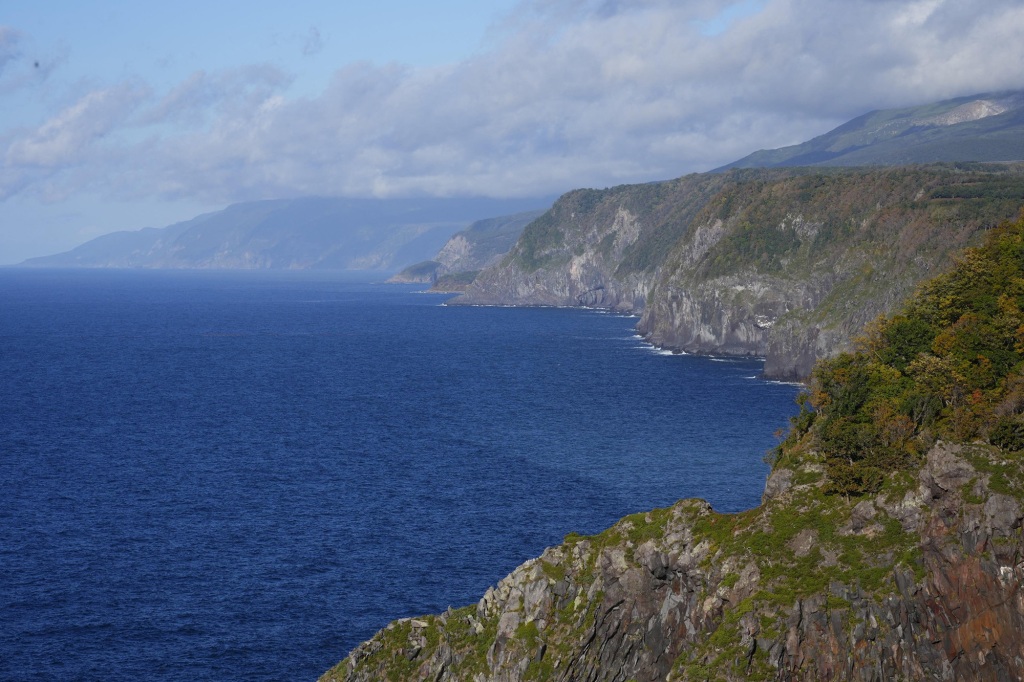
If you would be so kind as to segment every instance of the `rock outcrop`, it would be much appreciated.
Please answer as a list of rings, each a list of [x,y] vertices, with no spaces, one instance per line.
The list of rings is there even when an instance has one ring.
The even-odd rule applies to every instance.
[[[991,448],[937,444],[928,454],[925,464],[901,495],[887,494],[851,502],[822,494],[822,467],[814,464],[774,472],[761,508],[734,515],[717,514],[703,500],[685,500],[668,509],[630,516],[597,537],[568,536],[565,543],[526,563],[487,592],[477,605],[437,615],[394,622],[322,677],[322,682],[373,680],[639,680],[964,680],[1016,680],[1024,677],[1024,552],[1019,462]]]
[[[726,176],[690,175],[669,182],[617,187],[605,190],[574,190],[561,197],[549,211],[528,226],[511,252],[497,265],[482,272],[455,304],[541,305],[598,307],[630,312],[641,311],[654,286],[659,266],[667,254],[666,250],[685,234],[691,221],[729,180]]]

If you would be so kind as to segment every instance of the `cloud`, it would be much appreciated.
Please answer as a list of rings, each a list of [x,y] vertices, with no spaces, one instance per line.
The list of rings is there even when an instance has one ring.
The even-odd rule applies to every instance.
[[[458,63],[432,68],[363,63],[343,65],[317,97],[288,97],[289,77],[274,68],[256,66],[223,73],[196,73],[164,94],[133,83],[94,91],[34,129],[1,135],[7,142],[3,182],[11,192],[90,190],[128,196],[188,197],[213,203],[296,194],[394,195],[423,194],[530,194],[672,177],[717,166],[756,150],[799,142],[871,109],[909,105],[978,92],[1024,87],[1024,7],[1016,0],[766,0],[759,2],[644,0],[529,0],[490,32],[488,49]],[[319,45],[319,33],[312,28],[306,46]]]
[[[153,106],[144,111],[136,123],[140,125],[156,125],[168,123],[179,123],[195,127],[213,119],[230,119],[242,116],[287,87],[291,81],[291,77],[274,67],[266,65],[257,65],[216,73],[196,72],[170,90]]]
[[[148,94],[148,89],[139,84],[126,84],[109,89],[92,91],[39,127],[10,144],[5,155],[5,163],[11,167],[56,168],[79,162],[91,146],[119,127]]]
[[[126,83],[112,88],[91,91],[36,128],[13,135],[3,154],[3,171],[0,175],[0,198],[6,199],[18,193],[32,189],[45,200],[57,200],[95,183],[103,184],[102,178],[111,176],[111,169],[105,158],[109,156],[102,145],[104,138],[121,131],[125,122],[147,97],[148,89],[140,83]],[[85,176],[93,179],[85,183],[74,178]]]

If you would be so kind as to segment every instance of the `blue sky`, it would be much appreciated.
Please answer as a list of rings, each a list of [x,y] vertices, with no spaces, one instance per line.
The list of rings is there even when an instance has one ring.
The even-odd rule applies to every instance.
[[[1024,3],[1013,0],[532,0],[404,2],[206,2],[148,3],[96,0],[89,2],[9,2],[0,8],[0,264],[65,250],[107,231],[163,225],[238,201],[309,194],[351,196],[548,195],[581,186],[602,186],[667,178],[715,167],[753,151],[802,141],[870,109],[916,104],[952,96],[1024,86]]]
[[[230,2],[183,0],[172,3],[49,0],[44,3],[10,3],[0,15],[4,23],[22,32],[27,38],[20,49],[26,57],[45,66],[60,65],[62,79],[116,80],[141,76],[156,87],[171,87],[198,70],[217,70],[258,63],[274,64],[294,75],[294,92],[312,95],[323,89],[335,68],[353,61],[398,62],[425,66],[457,61],[480,49],[487,30],[513,7],[513,1],[472,2],[467,0],[436,0],[428,4],[396,0],[377,0],[373,3],[311,1],[307,0]]]

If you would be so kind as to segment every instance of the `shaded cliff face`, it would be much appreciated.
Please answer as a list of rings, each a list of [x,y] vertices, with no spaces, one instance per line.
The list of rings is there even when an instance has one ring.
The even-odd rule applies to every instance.
[[[937,444],[915,479],[907,481],[902,495],[887,494],[852,502],[821,495],[822,470],[814,464],[774,471],[762,508],[735,515],[717,514],[702,500],[684,500],[671,508],[630,516],[597,537],[568,536],[565,543],[526,563],[486,593],[477,605],[439,615],[394,622],[326,674],[321,680],[634,680],[1020,679],[1024,674],[1024,598],[1019,589],[1024,578],[1020,462],[992,450]]]
[[[813,171],[805,169],[749,170],[716,175],[694,175],[663,183],[571,192],[560,199],[552,210],[529,226],[503,263],[480,274],[456,304],[592,306],[643,313],[638,329],[655,345],[687,352],[765,356],[767,377],[798,380],[807,376],[815,360],[843,351],[869,320],[901,303],[921,280],[950,267],[952,254],[977,240],[985,229],[1014,216],[1024,199],[1024,174],[1021,167],[931,167]]]
[[[497,263],[515,244],[526,225],[544,213],[543,209],[476,221],[465,230],[455,233],[432,259],[412,265],[390,278],[389,282],[420,283],[436,283],[442,280],[470,283],[479,271]]]
[[[1014,216],[1024,198],[1024,176],[937,168],[881,170],[749,180],[725,188],[695,220],[691,230],[667,256],[639,328],[654,344],[702,353],[745,353],[766,356],[766,377],[803,380],[816,360],[845,350],[870,320],[899,306],[922,280],[951,267],[953,255],[976,241],[987,228]]]

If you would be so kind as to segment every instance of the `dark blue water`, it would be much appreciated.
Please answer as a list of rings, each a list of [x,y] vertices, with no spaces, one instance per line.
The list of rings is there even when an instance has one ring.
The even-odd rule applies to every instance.
[[[0,678],[7,680],[226,680],[312,680],[390,619],[469,604],[509,571],[572,531],[595,533],[626,514],[701,495],[724,511],[752,507],[759,499],[767,469],[760,460],[793,410],[794,387],[755,381],[760,363],[658,355],[633,337],[633,319],[579,310],[444,307],[442,296],[417,293],[409,287],[363,284],[335,275],[0,271]]]

